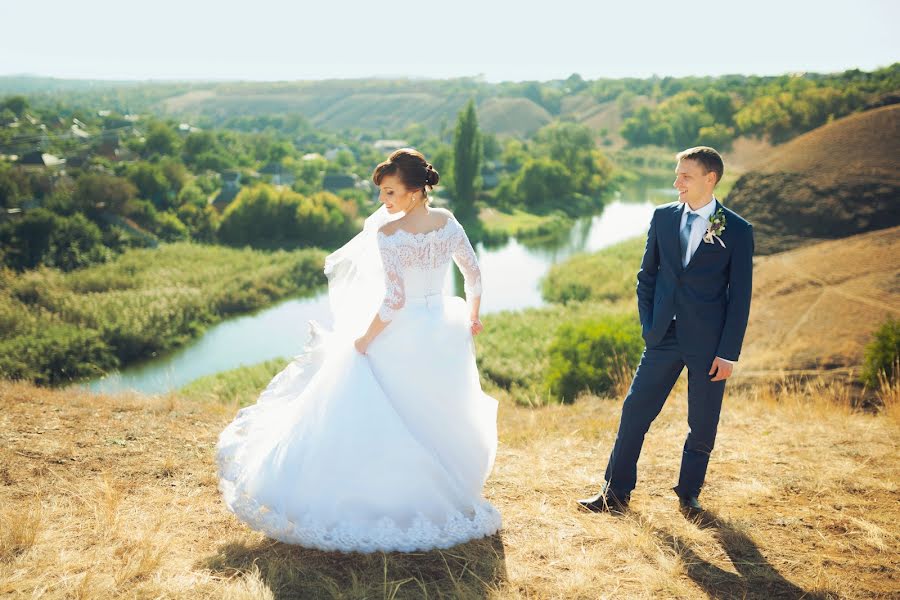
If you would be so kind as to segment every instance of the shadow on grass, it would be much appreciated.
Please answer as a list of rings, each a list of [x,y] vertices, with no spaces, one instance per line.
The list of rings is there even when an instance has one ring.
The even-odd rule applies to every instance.
[[[268,588],[276,599],[313,598],[485,598],[507,579],[502,533],[491,536],[462,544],[449,549],[424,552],[400,553],[347,554],[314,550],[270,540],[252,544],[234,542],[222,545],[215,554],[202,559],[197,566],[228,578],[241,577],[258,568],[260,581]]]
[[[698,527],[710,531],[729,559],[737,573],[727,571],[702,558],[692,547],[690,543],[667,531],[658,529],[653,531],[661,541],[681,558],[686,574],[712,598],[741,599],[788,599],[827,600],[838,597],[837,593],[807,591],[787,579],[776,570],[763,555],[751,537],[713,512],[708,510],[698,514],[685,515]]]

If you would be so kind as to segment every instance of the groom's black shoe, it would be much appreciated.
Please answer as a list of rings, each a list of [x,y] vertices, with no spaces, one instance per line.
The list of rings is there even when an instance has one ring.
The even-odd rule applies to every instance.
[[[684,495],[678,494],[680,508],[682,512],[691,515],[702,513],[705,512],[696,495]]]
[[[597,494],[589,498],[578,500],[579,505],[593,512],[623,513],[627,511],[630,498],[628,496],[620,497],[611,492],[605,487]]]

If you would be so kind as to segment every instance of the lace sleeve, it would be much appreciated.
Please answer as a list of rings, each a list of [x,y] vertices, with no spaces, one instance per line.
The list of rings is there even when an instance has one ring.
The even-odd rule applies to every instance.
[[[405,306],[405,290],[399,257],[395,249],[387,242],[387,238],[384,234],[378,233],[378,244],[384,271],[385,296],[378,313],[379,318],[385,322],[391,321],[395,312]]]
[[[462,226],[456,221],[451,256],[464,276],[464,287],[467,299],[481,296],[482,292],[481,277],[481,272],[478,263],[477,256]]]

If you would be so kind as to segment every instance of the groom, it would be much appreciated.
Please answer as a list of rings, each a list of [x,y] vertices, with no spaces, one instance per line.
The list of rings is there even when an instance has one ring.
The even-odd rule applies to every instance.
[[[686,365],[688,372],[688,432],[683,451],[678,485],[674,488],[682,509],[691,512],[703,510],[698,500],[714,444],[726,381],[738,359],[748,319],[752,285],[753,234],[751,224],[720,204],[712,194],[725,169],[719,152],[708,147],[694,147],[678,153],[675,185],[680,201],[658,207],[652,217],[637,283],[638,309],[646,346],[622,409],[619,429],[604,477],[605,483],[599,494],[578,503],[592,511],[625,511],[637,478],[637,464],[644,437]]]

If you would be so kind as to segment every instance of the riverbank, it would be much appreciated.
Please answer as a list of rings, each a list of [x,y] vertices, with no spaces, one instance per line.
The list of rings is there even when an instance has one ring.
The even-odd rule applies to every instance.
[[[490,207],[484,207],[479,214],[479,220],[482,227],[481,241],[488,245],[496,245],[505,242],[511,238],[515,238],[521,241],[538,241],[542,239],[554,239],[564,235],[572,227],[574,220],[561,213],[553,213],[546,215],[538,215],[517,209],[511,212],[506,212]]]
[[[279,299],[309,293],[324,284],[322,272],[324,252],[314,249],[269,252],[187,243],[166,244],[154,249],[132,249],[109,263],[67,273],[47,268],[18,274],[7,270],[0,272],[0,377],[25,379],[42,384],[55,384],[99,375],[107,371],[185,344],[211,325],[229,317],[267,306]]]

